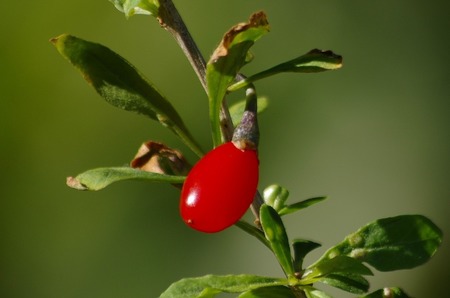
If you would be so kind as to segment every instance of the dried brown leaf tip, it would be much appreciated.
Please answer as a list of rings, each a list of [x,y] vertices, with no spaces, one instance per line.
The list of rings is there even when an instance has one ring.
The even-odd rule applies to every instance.
[[[221,57],[225,57],[228,53],[228,49],[234,44],[239,43],[238,35],[249,30],[253,28],[264,28],[267,32],[269,29],[269,25],[266,14],[262,11],[252,14],[249,19],[247,23],[240,23],[234,26],[227,32],[225,34],[220,44],[216,49],[211,58],[211,61],[214,61]]]
[[[162,174],[175,175],[186,175],[189,171],[191,167],[184,157],[179,151],[170,148],[163,144],[158,142],[149,141],[142,144],[133,160],[131,161],[130,166],[144,171]]]

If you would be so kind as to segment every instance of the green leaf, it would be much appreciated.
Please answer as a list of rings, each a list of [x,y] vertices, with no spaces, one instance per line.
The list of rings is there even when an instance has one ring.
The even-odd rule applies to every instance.
[[[327,275],[319,280],[320,282],[340,289],[354,294],[363,294],[367,292],[369,288],[369,282],[365,278],[360,275],[356,274],[336,273]]]
[[[291,205],[285,206],[278,211],[281,216],[285,215],[301,210],[327,199],[328,198],[324,196],[322,197],[318,197],[307,199],[303,201],[295,203]]]
[[[197,155],[202,156],[202,151],[194,140],[177,112],[174,108],[148,80],[133,66],[123,58],[105,46],[87,41],[67,34],[64,34],[51,40],[59,52],[64,57],[79,70],[84,78],[106,101],[112,105],[125,110],[143,114],[154,120],[158,121],[164,126],[170,129],[184,141]]]
[[[220,129],[220,116],[219,118],[221,104],[226,94],[228,85],[234,80],[240,69],[246,63],[248,56],[248,51],[255,41],[268,32],[269,28],[266,16],[263,12],[259,12],[252,15],[247,23],[242,23],[235,26],[228,31],[224,36],[220,44],[213,54],[207,65],[206,72],[206,77],[208,93],[211,125],[212,129],[214,147],[222,143]]]
[[[232,85],[228,89],[229,92],[238,90],[258,80],[281,73],[287,72],[304,73],[312,73],[321,72],[329,70],[335,70],[342,67],[342,57],[333,53],[332,51],[324,51],[315,49],[303,55],[289,61],[280,64],[276,66],[251,76]]]
[[[337,256],[331,259],[327,259],[315,264],[314,266],[310,266],[305,272],[302,277],[302,283],[308,284],[314,282],[318,280],[322,277],[326,277],[327,275],[335,273],[355,274],[362,275],[374,275],[369,268],[365,266],[359,261],[353,258],[342,255],[341,256]]]
[[[380,289],[369,294],[364,296],[359,297],[361,298],[409,298],[409,296],[400,288],[395,287],[392,287],[388,288]]]
[[[245,292],[240,295],[239,298],[262,298],[266,297],[275,298],[295,298],[297,297],[292,291],[290,288],[283,286],[272,286],[270,287],[262,287]]]
[[[260,213],[260,221],[266,237],[270,244],[273,252],[275,255],[285,273],[289,278],[294,277],[295,270],[294,269],[290,249],[288,237],[286,233],[285,228],[281,219],[277,212],[271,207],[265,204],[261,206]]]
[[[115,6],[118,10],[122,12],[128,17],[132,16],[135,14],[153,15],[153,16],[157,17],[160,4],[159,5],[159,0],[110,0]]]
[[[111,167],[109,168],[100,168],[89,170],[74,177],[67,177],[67,184],[68,186],[78,190],[87,190],[96,191],[104,188],[115,182],[126,180],[146,180],[152,182],[165,182],[174,184],[183,183],[186,177],[182,176],[173,176],[139,170],[128,167]]]
[[[259,229],[256,227],[252,225],[247,222],[240,220],[242,221],[238,221],[235,225],[244,231],[253,236],[259,240],[267,247],[270,249],[271,249],[270,243],[269,242],[265,237],[264,233]]]
[[[304,259],[307,254],[313,250],[321,246],[321,244],[312,241],[301,239],[298,239],[294,240],[292,245],[294,253],[294,265],[295,271],[299,272],[302,270],[303,262]]]
[[[305,293],[307,298],[333,298],[324,292],[317,289],[313,287],[309,286],[310,287],[304,287],[303,289]]]
[[[229,109],[231,118],[232,118],[232,122],[236,125],[236,124],[240,123],[242,117],[244,112],[246,101],[244,100],[236,103],[232,105]],[[268,99],[265,97],[258,97],[257,102],[257,113],[259,114],[263,112],[267,109],[268,105]]]
[[[192,278],[188,278],[182,279],[172,284],[165,292],[161,294],[160,298],[187,298],[210,297],[214,297],[214,295],[221,292],[230,293],[239,293],[248,291],[262,287],[279,286],[287,285],[287,280],[285,279],[274,278],[251,275],[228,275],[224,276],[208,275],[207,276]]]
[[[442,241],[442,231],[429,219],[421,215],[402,215],[402,216],[380,219],[368,224],[352,234],[346,237],[342,242],[328,250],[316,263],[329,259],[339,255],[345,255],[366,262],[375,268],[380,271],[389,271],[414,268],[425,263],[434,255]]]

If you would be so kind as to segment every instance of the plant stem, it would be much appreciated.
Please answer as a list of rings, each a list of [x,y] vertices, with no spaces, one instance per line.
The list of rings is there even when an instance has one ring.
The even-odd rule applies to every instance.
[[[192,37],[186,25],[174,4],[172,0],[160,0],[160,5],[158,17],[161,26],[167,30],[174,38],[184,53],[198,77],[206,93],[208,92],[206,81],[206,62],[199,49]],[[223,99],[220,114],[220,120],[221,130],[226,142],[231,140],[234,128],[225,99],[224,101]]]

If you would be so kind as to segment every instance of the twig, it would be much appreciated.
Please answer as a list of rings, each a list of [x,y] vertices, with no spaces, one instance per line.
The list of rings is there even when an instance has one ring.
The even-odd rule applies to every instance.
[[[172,0],[160,0],[160,5],[158,18],[161,25],[164,28],[172,35],[188,59],[197,75],[206,93],[208,93],[206,81],[206,62],[199,49],[188,30],[181,16],[175,6]],[[232,137],[234,127],[229,112],[226,101],[223,99],[220,114],[220,121],[222,133],[226,141],[230,141]]]

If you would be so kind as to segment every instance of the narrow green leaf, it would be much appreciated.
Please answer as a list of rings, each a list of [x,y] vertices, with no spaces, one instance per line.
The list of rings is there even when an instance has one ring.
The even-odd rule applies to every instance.
[[[276,298],[294,298],[298,297],[294,294],[290,288],[283,286],[272,286],[270,287],[262,287],[245,292],[240,295],[239,298],[261,298],[265,297]]]
[[[318,197],[307,199],[303,201],[299,202],[289,205],[285,206],[278,211],[280,212],[278,212],[281,216],[289,214],[306,208],[322,201],[326,199],[328,197],[322,196],[324,197]]]
[[[294,254],[294,265],[295,271],[300,272],[302,269],[304,257],[313,250],[321,246],[321,244],[312,241],[301,239],[297,239],[295,240],[294,240],[292,245]]]
[[[368,224],[352,234],[346,237],[342,242],[328,250],[315,264],[339,255],[344,255],[352,257],[369,264],[380,271],[389,271],[414,268],[427,262],[436,252],[442,241],[442,231],[429,219],[421,215],[402,215],[402,216],[380,219]]]
[[[359,261],[353,258],[342,255],[341,256],[337,256],[331,259],[324,260],[320,262],[313,266],[308,267],[304,274],[302,278],[302,283],[311,283],[311,281],[315,281],[330,274],[337,273],[355,274],[364,275],[374,275],[369,268],[365,266]]]
[[[391,288],[386,288],[380,289],[369,294],[364,296],[359,297],[361,298],[407,298],[411,297],[407,295],[401,288],[395,287],[389,287]]]
[[[245,108],[246,101],[244,100],[236,103],[232,105],[229,109],[231,118],[232,118],[232,122],[236,125],[240,122]],[[267,109],[269,102],[267,98],[265,97],[258,97],[257,102],[257,113],[259,114],[263,112]]]
[[[193,278],[188,278],[182,279],[172,284],[165,292],[161,294],[160,298],[185,298],[214,297],[210,295],[222,292],[227,293],[239,293],[248,291],[262,287],[279,286],[287,285],[287,279],[264,277],[252,275],[227,275],[223,276],[211,275]]]
[[[365,278],[360,275],[356,274],[334,273],[335,274],[330,274],[320,279],[319,282],[326,284],[354,294],[363,294],[367,292],[369,288],[369,282]]]
[[[283,270],[288,277],[294,277],[295,270],[294,270],[288,237],[286,233],[285,228],[281,219],[277,212],[270,206],[264,204],[261,206],[260,213],[260,219],[265,235],[271,246],[272,250],[280,264]]]
[[[235,26],[228,31],[224,36],[220,44],[213,54],[207,65],[206,72],[207,87],[209,100],[210,118],[213,136],[213,141],[215,147],[222,143],[220,128],[220,116],[219,118],[221,104],[227,91],[227,87],[235,78],[241,67],[245,64],[248,59],[248,51],[255,41],[268,32],[269,29],[266,17],[263,11],[252,15],[247,23],[242,23]]]
[[[166,98],[133,66],[123,58],[105,46],[87,41],[67,34],[64,34],[51,40],[59,52],[64,57],[80,71],[84,78],[108,103],[119,108],[145,115],[154,120],[158,121],[164,126],[170,129],[184,141],[197,155],[202,156],[202,151],[189,132],[178,113]]]
[[[342,67],[342,57],[333,53],[332,51],[325,51],[314,49],[307,53],[296,58],[273,67],[251,76],[232,85],[228,89],[229,92],[238,90],[258,80],[281,73],[287,72],[304,73],[312,73],[321,72],[329,70],[335,70]]]
[[[157,17],[160,4],[159,5],[159,0],[108,0],[113,3],[118,10],[124,13],[127,18],[136,14],[152,15]]]
[[[270,249],[271,249],[270,243],[269,242],[265,237],[264,233],[259,229],[256,227],[252,225],[247,222],[240,220],[242,221],[238,221],[235,225],[244,231],[253,236],[263,243],[264,245]]]
[[[80,174],[75,177],[67,177],[67,185],[75,189],[96,191],[104,188],[115,182],[127,180],[146,180],[152,182],[165,182],[174,184],[183,183],[186,177],[182,176],[173,176],[139,170],[128,167],[112,167],[108,168],[100,168],[89,170]]]

